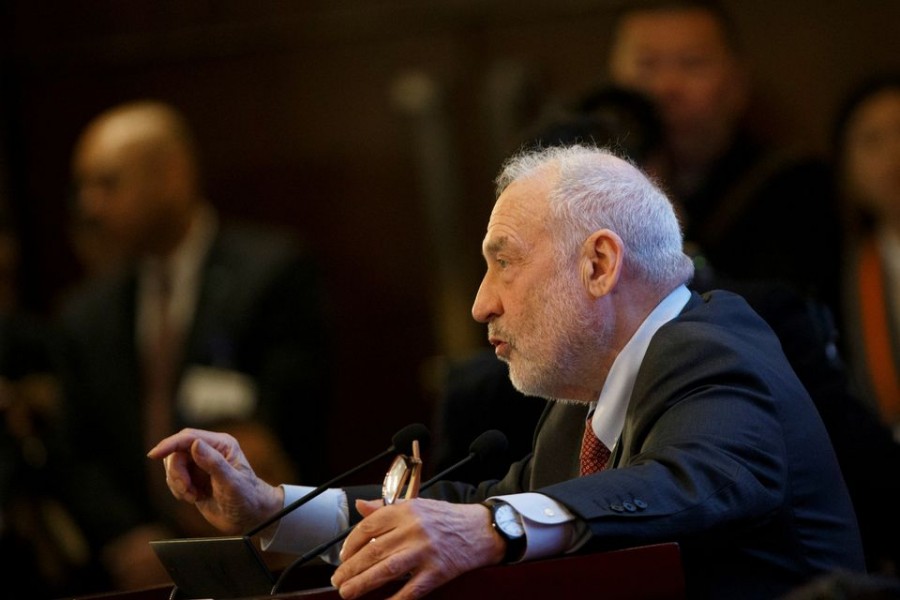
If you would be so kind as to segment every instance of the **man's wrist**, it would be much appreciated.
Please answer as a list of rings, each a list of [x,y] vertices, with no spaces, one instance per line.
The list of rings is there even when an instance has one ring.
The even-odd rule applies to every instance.
[[[522,515],[510,504],[501,500],[495,500],[491,499],[482,503],[489,509],[491,516],[491,525],[497,538],[499,538],[504,548],[502,563],[511,563],[519,560],[524,556],[527,545],[526,534]]]
[[[510,495],[494,496],[488,500],[500,500],[510,503],[521,515],[527,538],[526,552],[521,560],[529,560],[554,556],[573,549],[577,540],[573,535],[576,519],[566,506],[545,495],[535,492],[524,492]]]
[[[261,487],[258,492],[257,506],[250,511],[254,514],[246,516],[246,522],[242,524],[242,528],[246,529],[256,525],[283,509],[286,505],[286,498],[283,486],[273,486],[267,483],[260,481]],[[270,524],[267,530],[273,530]]]

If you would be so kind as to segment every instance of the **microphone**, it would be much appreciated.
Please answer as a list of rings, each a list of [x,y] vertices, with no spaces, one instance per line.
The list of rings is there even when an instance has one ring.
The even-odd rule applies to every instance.
[[[243,535],[250,537],[262,531],[275,522],[318,496],[338,482],[347,478],[377,461],[395,452],[409,453],[413,441],[418,440],[421,445],[426,445],[430,439],[430,432],[422,423],[415,423],[406,426],[397,432],[392,438],[392,445],[382,452],[359,465],[341,474],[322,484],[302,497],[284,507],[280,510],[249,530]]]
[[[469,445],[469,455],[445,469],[421,485],[419,490],[426,489],[444,478],[450,473],[473,461],[480,463],[488,462],[506,453],[508,446],[508,439],[504,433],[495,429],[483,432]]]
[[[421,484],[420,491],[425,490],[446,477],[450,473],[474,460],[479,462],[489,460],[506,452],[508,445],[507,435],[498,430],[488,430],[479,435],[469,446],[469,454],[459,461],[448,467],[433,477]],[[276,594],[289,572],[319,556],[335,544],[343,540],[351,533],[356,525],[352,525],[333,538],[306,552],[285,568],[272,588],[270,594]]]

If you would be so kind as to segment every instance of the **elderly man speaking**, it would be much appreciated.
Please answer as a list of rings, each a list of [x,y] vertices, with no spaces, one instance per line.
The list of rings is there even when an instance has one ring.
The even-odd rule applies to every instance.
[[[717,291],[701,296],[687,290],[693,267],[682,251],[682,236],[670,201],[637,168],[601,149],[574,146],[533,151],[508,160],[498,179],[498,196],[482,247],[488,268],[472,308],[475,319],[488,325],[488,337],[518,390],[550,400],[537,429],[532,454],[512,465],[504,479],[472,486],[447,482],[430,489],[429,496],[383,506],[369,487],[330,490],[264,533],[265,548],[303,552],[360,518],[345,507],[354,506],[363,519],[344,542],[332,581],[344,598],[355,598],[393,579],[410,575],[395,598],[417,598],[463,572],[491,564],[668,541],[680,543],[690,597],[773,598],[823,572],[863,569],[863,557],[853,510],[824,427],[810,399],[789,366],[774,334],[738,295]],[[256,477],[236,443],[224,434],[186,429],[160,442],[148,456],[164,459],[170,488],[176,497],[194,503],[206,518],[226,533],[241,532],[304,493],[304,488],[268,485]]]

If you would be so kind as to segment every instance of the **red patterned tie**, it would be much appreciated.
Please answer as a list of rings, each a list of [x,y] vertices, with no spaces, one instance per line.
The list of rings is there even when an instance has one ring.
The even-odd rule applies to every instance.
[[[580,458],[580,475],[583,476],[599,472],[604,469],[611,454],[610,450],[598,439],[594,433],[591,424],[592,416],[590,414],[586,420],[586,425],[583,437]]]

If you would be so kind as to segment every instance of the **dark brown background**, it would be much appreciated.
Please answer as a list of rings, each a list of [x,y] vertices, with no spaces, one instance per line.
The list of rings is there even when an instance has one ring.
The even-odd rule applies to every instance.
[[[21,234],[23,246],[22,292],[25,308],[49,316],[81,273],[65,237],[68,156],[79,130],[93,115],[117,102],[146,97],[165,99],[182,109],[194,124],[205,154],[209,196],[227,218],[271,223],[290,228],[306,239],[324,269],[337,366],[334,381],[336,413],[349,422],[339,435],[333,424],[329,460],[334,470],[383,445],[394,430],[412,420],[431,420],[433,396],[426,390],[432,356],[482,343],[483,331],[469,324],[468,303],[476,290],[480,268],[479,241],[492,201],[491,179],[512,127],[527,121],[535,106],[577,94],[602,79],[609,18],[617,2],[489,0],[336,0],[326,1],[100,0],[50,3],[19,0],[2,4],[2,111],[4,203]],[[826,151],[830,119],[843,92],[864,74],[900,64],[900,1],[734,0],[728,3],[741,31],[770,127],[817,151]],[[392,100],[396,81],[412,71],[426,74],[438,90],[436,109],[445,119],[428,122],[446,135],[444,151],[431,166],[445,179],[425,178],[421,167],[429,149],[415,142],[423,130]],[[438,186],[460,219],[435,231],[428,226],[426,182]],[[440,272],[454,280],[450,293],[441,293]],[[434,247],[446,248],[457,261],[447,265]],[[503,89],[519,90],[512,105],[503,103]],[[446,306],[454,317],[440,320],[438,306]],[[505,81],[524,85],[498,88]]]

